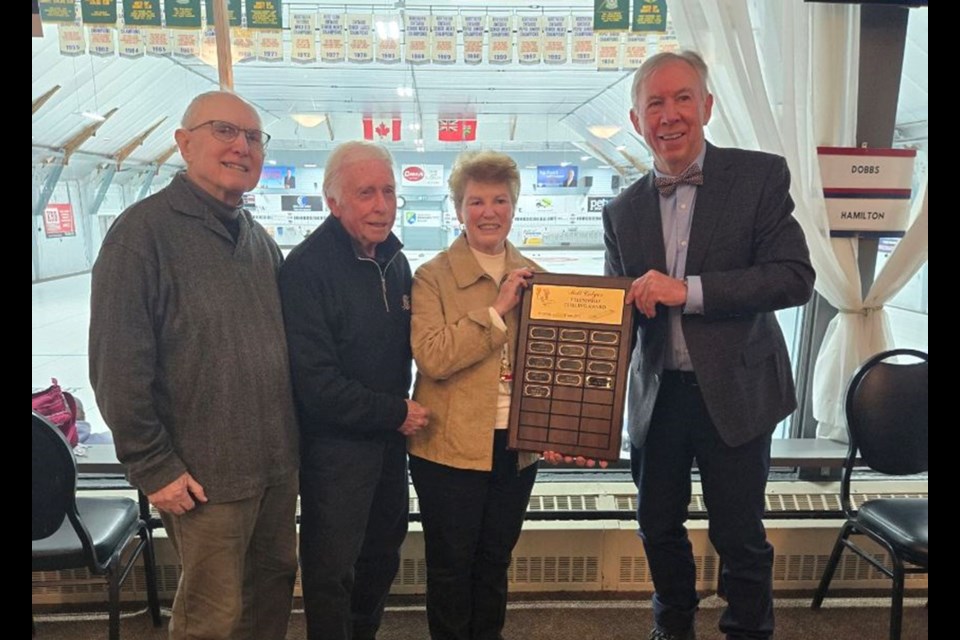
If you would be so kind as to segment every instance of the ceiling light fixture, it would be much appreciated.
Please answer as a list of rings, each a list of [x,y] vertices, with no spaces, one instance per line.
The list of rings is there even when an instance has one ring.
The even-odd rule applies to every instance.
[[[308,128],[312,128],[317,126],[326,120],[326,115],[315,113],[297,113],[291,114],[291,118],[300,125]]]
[[[621,127],[616,125],[591,125],[586,128],[593,136],[603,139],[608,139],[620,132]]]
[[[105,120],[105,116],[99,114],[94,112],[89,111],[85,111],[80,114],[84,117],[96,122],[101,122]]]

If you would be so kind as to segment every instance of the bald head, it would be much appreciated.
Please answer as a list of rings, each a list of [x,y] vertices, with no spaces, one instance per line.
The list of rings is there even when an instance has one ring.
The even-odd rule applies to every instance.
[[[232,105],[233,107],[246,108],[256,120],[258,129],[261,127],[261,121],[256,109],[247,101],[233,92],[221,90],[216,90],[200,94],[191,101],[184,113],[181,120],[181,126],[188,130],[209,119],[205,114],[210,111],[219,111],[226,105]]]

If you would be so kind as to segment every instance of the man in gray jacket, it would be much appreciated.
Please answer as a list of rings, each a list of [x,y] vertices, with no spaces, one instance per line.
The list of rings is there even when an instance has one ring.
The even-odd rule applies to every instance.
[[[258,184],[268,139],[255,108],[233,93],[218,91],[198,95],[187,108],[175,137],[188,168],[158,193],[128,208],[109,230],[93,269],[89,351],[91,380],[99,407],[115,438],[117,452],[131,483],[145,493],[158,510],[183,566],[169,629],[170,638],[281,640],[286,634],[297,568],[295,518],[298,483],[298,434],[289,373],[289,362],[277,282],[282,255],[274,241],[242,206],[242,195]]]
[[[722,583],[727,603],[718,627],[728,640],[765,640],[773,635],[772,571],[774,552],[762,523],[773,430],[797,405],[789,356],[775,311],[806,303],[812,294],[815,277],[802,229],[792,215],[794,205],[789,193],[790,173],[784,158],[765,153],[714,146],[705,140],[704,129],[712,113],[713,97],[707,89],[707,66],[696,52],[660,53],[647,59],[634,75],[631,121],[651,149],[655,168],[608,204],[603,211],[606,275],[635,277],[625,301],[636,306],[636,343],[631,362],[627,425],[631,443],[631,468],[638,491],[638,528],[654,583],[652,640],[694,640],[697,607],[696,566],[685,524],[691,493],[691,468],[695,459],[709,516],[709,537],[723,562]]]

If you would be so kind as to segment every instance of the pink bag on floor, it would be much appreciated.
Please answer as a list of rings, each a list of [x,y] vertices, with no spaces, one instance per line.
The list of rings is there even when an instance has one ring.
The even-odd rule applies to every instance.
[[[73,397],[70,393],[63,392],[56,379],[52,378],[52,385],[44,390],[32,394],[32,410],[42,415],[59,428],[72,447],[76,446],[78,442],[78,436],[76,424],[76,405]]]

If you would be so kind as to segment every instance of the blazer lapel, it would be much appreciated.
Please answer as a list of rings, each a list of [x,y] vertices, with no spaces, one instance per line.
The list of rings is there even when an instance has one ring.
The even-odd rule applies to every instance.
[[[625,246],[640,246],[640,256],[621,256],[622,260],[629,265],[639,258],[641,264],[637,266],[643,270],[636,275],[642,275],[648,269],[654,269],[666,273],[666,262],[662,223],[659,207],[659,195],[654,186],[653,180],[654,174],[651,170],[637,185],[637,190],[631,199],[629,215],[625,216],[624,230],[628,236],[621,244]]]
[[[688,275],[699,275],[710,246],[711,240],[718,223],[728,211],[731,189],[735,178],[722,150],[707,142],[707,148],[704,160],[704,184],[698,188],[690,235],[690,241],[684,273]]]

